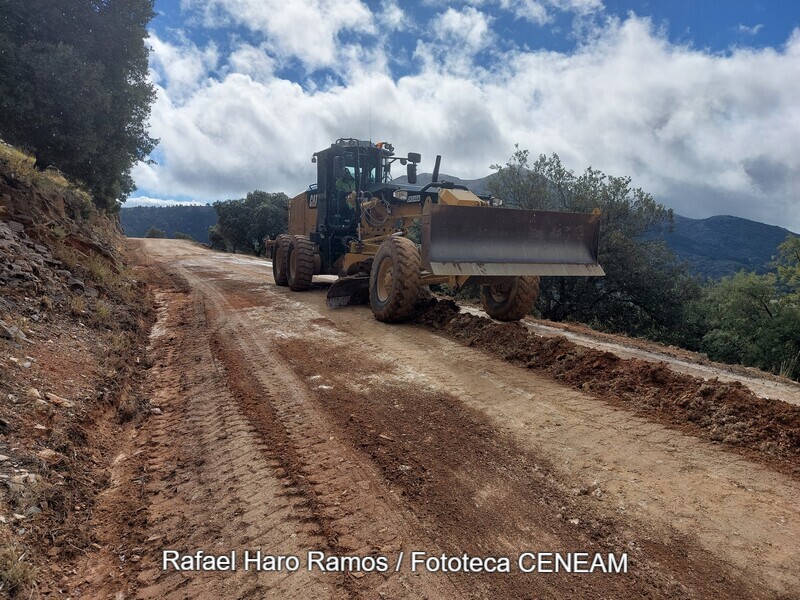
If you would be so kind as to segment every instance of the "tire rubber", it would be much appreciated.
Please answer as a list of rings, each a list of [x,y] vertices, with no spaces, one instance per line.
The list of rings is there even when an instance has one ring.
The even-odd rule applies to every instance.
[[[314,260],[315,250],[314,245],[307,236],[295,235],[291,237],[288,247],[287,258],[287,281],[289,288],[293,291],[304,291],[310,288],[314,272]]]
[[[398,236],[391,236],[383,242],[375,256],[370,273],[370,303],[373,314],[377,320],[384,322],[399,322],[409,318],[420,295],[420,258],[417,246],[409,239]],[[386,268],[391,267],[392,271],[389,284],[385,280],[380,287],[379,276],[381,265],[388,260]],[[385,293],[383,300],[378,289],[384,289]]]
[[[511,286],[506,297],[502,300],[497,299],[492,292],[492,286],[481,286],[481,299],[482,307],[489,316],[500,321],[517,321],[530,313],[538,297],[539,289],[539,277],[533,276],[516,276],[510,281]]]
[[[280,286],[288,286],[288,264],[287,262],[288,248],[291,236],[286,234],[281,234],[276,237],[272,260],[273,276],[275,283]]]

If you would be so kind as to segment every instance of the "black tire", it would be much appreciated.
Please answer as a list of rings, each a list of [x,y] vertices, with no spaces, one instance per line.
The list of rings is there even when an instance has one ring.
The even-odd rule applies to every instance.
[[[370,283],[369,292],[371,309],[376,319],[383,322],[399,322],[407,319],[411,314],[420,295],[420,258],[418,249],[412,241],[404,237],[392,236],[383,242],[375,256],[370,273]]]
[[[304,291],[310,288],[314,272],[314,258],[315,252],[314,245],[307,236],[295,235],[290,238],[287,254],[287,281],[289,288],[293,291]]]
[[[531,276],[520,276],[511,278],[501,284],[490,286],[481,286],[481,297],[482,307],[489,316],[500,321],[517,321],[529,314],[537,299],[539,291],[539,277]]]
[[[280,286],[288,286],[288,249],[291,237],[291,235],[281,234],[276,237],[272,259],[273,277],[276,284]]]

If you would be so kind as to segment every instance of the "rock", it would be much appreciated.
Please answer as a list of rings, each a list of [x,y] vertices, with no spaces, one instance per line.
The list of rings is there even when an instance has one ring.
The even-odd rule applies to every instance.
[[[25,514],[27,517],[31,517],[36,515],[37,514],[41,513],[41,509],[36,506],[32,506],[26,510]]]
[[[32,364],[30,361],[24,361],[21,366],[26,369],[31,368]]]
[[[35,399],[39,399],[41,398],[41,394],[37,388],[32,387],[27,389],[26,394],[27,397]]]
[[[155,407],[150,409],[150,413],[154,415],[163,415],[163,410],[157,407]]]
[[[9,459],[11,458],[5,455],[0,455],[0,462],[3,462],[11,460]]]
[[[96,288],[92,287],[87,287],[84,292],[85,296],[91,299],[95,299],[97,298],[99,294]]]
[[[63,407],[70,408],[74,407],[74,402],[67,399],[61,397],[55,394],[49,392],[45,394],[47,399],[54,405]]]
[[[62,462],[66,457],[63,455],[49,448],[45,448],[36,454],[37,458],[51,465],[56,465]]]
[[[24,226],[23,224],[16,221],[8,221],[6,225],[11,231],[18,233],[20,233],[24,232]]]
[[[30,216],[22,213],[17,213],[12,216],[18,223],[26,225],[31,225],[34,223],[34,219]],[[12,222],[9,222],[9,226],[10,224]]]
[[[6,419],[0,418],[0,434],[6,434],[13,430],[13,428],[9,422]]]
[[[44,400],[40,399],[36,399],[34,405],[34,409],[39,412],[44,412],[46,413],[50,411],[51,405]]]
[[[67,283],[70,288],[74,291],[82,291],[85,289],[85,285],[83,281],[74,277],[70,277]]]
[[[22,341],[30,343],[30,341],[21,330],[17,326],[5,323],[4,321],[0,320],[0,338],[9,339],[13,341]]]

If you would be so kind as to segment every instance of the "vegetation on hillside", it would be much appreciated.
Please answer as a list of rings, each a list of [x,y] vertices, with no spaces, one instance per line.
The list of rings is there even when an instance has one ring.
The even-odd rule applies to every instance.
[[[287,231],[288,207],[288,197],[283,193],[270,193],[257,190],[247,194],[245,198],[216,202],[213,205],[217,215],[217,222],[209,232],[209,242],[211,247],[222,250],[250,254],[263,254],[265,237],[274,238],[277,234]]]
[[[217,212],[210,204],[205,206],[172,206],[160,207],[148,206],[124,207],[120,212],[120,221],[127,236],[132,237],[143,237],[149,228],[154,227],[165,232],[166,237],[177,238],[179,233],[185,234],[202,243],[208,243],[208,230],[217,222]]]
[[[557,155],[541,156],[531,165],[528,151],[518,149],[506,164],[492,166],[498,172],[487,185],[490,193],[503,199],[505,205],[518,208],[589,212],[598,207],[601,211],[601,230],[599,260],[606,273],[606,277],[543,277],[541,283],[538,309],[545,319],[579,321],[632,335],[651,337],[672,343],[689,343],[693,333],[686,330],[685,308],[688,301],[700,298],[700,286],[675,259],[661,240],[643,238],[644,233],[660,227],[669,228],[673,214],[643,190],[632,188],[630,178],[609,176],[590,167],[580,176],[564,167]]]
[[[114,211],[135,187],[129,171],[136,162],[146,159],[156,143],[145,130],[155,91],[147,79],[148,69],[147,26],[154,14],[152,0],[76,0],[69,2],[0,0],[0,137],[36,155],[41,168],[54,166],[68,176],[84,183],[100,208]]]
[[[696,307],[705,332],[702,339],[702,347],[712,359],[755,366],[793,378],[800,378],[800,237],[790,236],[780,247],[778,256],[774,264],[775,272],[759,275],[755,273],[742,271],[735,275],[707,285],[702,299]]]
[[[599,260],[607,275],[601,278],[542,278],[537,310],[544,319],[580,321],[601,329],[633,335],[706,352],[712,359],[754,366],[790,377],[800,378],[800,238],[790,234],[780,247],[772,272],[763,274],[744,271],[720,280],[703,282],[689,272],[688,265],[678,260],[660,236],[652,236],[652,231],[669,230],[674,215],[643,190],[630,188],[630,178],[609,176],[590,167],[579,177],[563,166],[558,156],[540,156],[531,166],[528,151],[518,149],[506,164],[492,166],[498,173],[487,181],[487,190],[513,207],[588,212],[598,207],[602,212]]]

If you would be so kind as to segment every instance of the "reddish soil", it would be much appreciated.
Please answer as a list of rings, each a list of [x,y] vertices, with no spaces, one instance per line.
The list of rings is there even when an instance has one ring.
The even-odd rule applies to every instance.
[[[554,379],[609,401],[620,403],[638,413],[648,413],[665,422],[706,439],[743,450],[749,455],[759,457],[796,476],[800,474],[800,406],[758,397],[738,382],[707,381],[673,371],[664,363],[654,363],[637,359],[622,359],[614,354],[584,347],[563,338],[538,336],[519,323],[497,323],[489,319],[459,312],[459,307],[452,301],[432,300],[415,315],[415,323],[448,335],[471,347],[479,348],[514,364],[549,373]]]
[[[710,418],[728,439],[736,429],[716,414],[724,410],[735,416],[758,404],[740,388],[710,382],[711,394],[690,378],[678,379],[658,366],[585,351],[561,340],[537,340],[520,327],[460,316],[451,304],[433,303],[412,325],[390,326],[376,322],[366,308],[326,309],[323,285],[301,294],[274,285],[265,262],[210,252],[190,243],[167,240],[132,241],[131,255],[148,275],[159,313],[146,354],[147,377],[138,388],[157,412],[119,432],[108,472],[109,488],[98,498],[89,527],[98,547],[86,554],[65,586],[71,597],[206,598],[232,597],[335,598],[791,598],[800,594],[800,579],[791,565],[800,548],[800,483],[789,474],[797,444],[775,440],[755,416],[757,434],[712,443]],[[201,549],[217,554],[248,550],[302,556],[313,550],[336,556],[378,557],[423,550],[431,555],[516,556],[525,551],[629,553],[628,574],[458,573],[360,570],[277,572],[179,572],[161,567],[162,552],[168,548],[188,553]],[[675,414],[702,414],[699,424]],[[687,407],[668,408],[688,396]],[[774,427],[794,431],[776,419]]]

